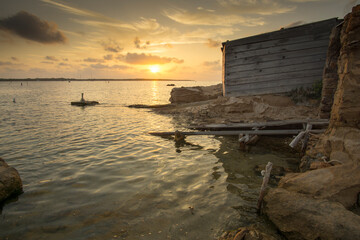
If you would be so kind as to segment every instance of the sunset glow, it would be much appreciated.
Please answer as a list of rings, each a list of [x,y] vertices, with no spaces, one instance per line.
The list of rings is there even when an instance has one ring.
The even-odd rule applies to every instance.
[[[153,73],[158,73],[160,71],[160,67],[157,65],[151,65],[153,66],[149,66],[149,70]]]
[[[127,1],[115,1],[105,0],[100,2],[95,0],[81,1],[59,0],[18,0],[16,1],[3,1],[0,10],[0,78],[117,78],[151,78],[156,73],[161,73],[162,78],[175,79],[212,80],[221,82],[221,43],[262,33],[336,17],[342,18],[360,0],[326,0],[276,0],[272,1],[224,0],[192,1],[171,1],[163,0],[147,1],[143,0]]]

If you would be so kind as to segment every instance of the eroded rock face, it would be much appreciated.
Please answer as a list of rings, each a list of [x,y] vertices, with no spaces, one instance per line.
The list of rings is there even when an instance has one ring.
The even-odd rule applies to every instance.
[[[217,97],[222,96],[222,84],[217,84],[219,85],[214,85],[206,87],[189,87],[173,88],[171,92],[171,96],[169,100],[172,103],[186,103],[204,101],[212,99],[216,99]]]
[[[12,167],[8,166],[8,165],[1,157],[0,160],[0,203],[2,202],[11,196],[22,193],[22,182],[20,177],[16,169]]]
[[[359,99],[360,85],[360,5],[358,5],[353,8],[352,13],[345,16],[340,38],[341,42],[341,48],[338,63],[338,70],[339,80],[337,89],[334,98],[334,104],[332,108],[331,116],[330,127],[336,127],[343,126],[360,128],[360,103]]]
[[[335,90],[336,90],[339,77],[337,73],[338,69],[337,64],[341,47],[340,42],[340,36],[341,26],[334,27],[330,36],[330,40],[328,49],[327,53],[327,57],[323,73],[323,78],[322,97],[320,105],[320,118],[330,118],[331,109],[333,104]]]
[[[271,220],[288,239],[343,239],[360,239],[360,217],[350,211],[346,210],[342,204],[324,199],[315,199],[307,194],[303,194],[286,190],[287,189],[279,188],[275,189],[271,189],[264,199],[264,210]]]

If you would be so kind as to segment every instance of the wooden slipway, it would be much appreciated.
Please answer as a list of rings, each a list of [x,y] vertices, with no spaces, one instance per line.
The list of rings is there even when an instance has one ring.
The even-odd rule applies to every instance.
[[[327,126],[329,121],[326,119],[305,119],[303,120],[290,120],[278,121],[251,123],[241,123],[228,125],[224,124],[212,124],[201,126],[191,127],[200,130],[213,130],[211,131],[203,131],[183,132],[179,132],[183,135],[202,135],[235,136],[242,134],[257,135],[296,135],[303,131],[304,131],[304,127],[308,124],[315,126],[322,127]],[[175,132],[150,132],[149,134],[157,136],[168,136],[175,135]],[[314,133],[321,133],[325,131],[325,129],[314,129],[307,132]],[[296,125],[302,125],[297,129],[289,129],[290,127]],[[277,129],[263,129],[265,128],[279,128]],[[253,130],[245,130],[249,128],[253,128]]]
[[[263,122],[243,123],[221,124],[212,124],[197,126],[193,126],[189,127],[192,129],[201,130],[226,130],[245,129],[249,129],[257,128],[262,129],[267,128],[265,129],[270,129],[277,128],[275,129],[284,128],[301,128],[305,126],[303,125],[310,124],[319,128],[323,127],[328,125],[329,121],[328,119],[294,119],[292,120],[287,120],[275,121]]]

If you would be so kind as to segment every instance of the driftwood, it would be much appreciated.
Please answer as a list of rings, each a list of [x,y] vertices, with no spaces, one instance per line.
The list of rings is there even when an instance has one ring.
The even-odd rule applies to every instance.
[[[259,197],[257,204],[257,212],[260,213],[261,213],[261,209],[263,197],[264,197],[266,188],[269,181],[270,175],[272,169],[272,165],[274,165],[270,162],[268,162],[265,169],[265,173],[263,177],[263,180],[260,192]]]
[[[227,131],[210,131],[190,132],[181,132],[181,134],[189,136],[190,135],[206,135],[227,136],[237,136],[241,134],[260,135],[295,135],[302,131],[303,130],[297,129],[294,129],[290,130],[247,130]],[[175,135],[175,132],[149,132],[149,134],[157,136],[168,136]],[[311,130],[308,132],[315,133],[321,133],[325,131],[324,129],[314,129],[316,130]]]
[[[242,135],[243,134],[239,135],[239,146],[241,150],[245,150],[248,145],[252,145],[257,144],[255,143],[259,140],[259,136],[257,135],[248,135],[250,134]]]
[[[307,124],[306,129],[305,131],[301,131],[291,142],[289,145],[290,147],[294,148],[302,138],[310,132],[315,132],[311,130],[312,126],[312,124]]]

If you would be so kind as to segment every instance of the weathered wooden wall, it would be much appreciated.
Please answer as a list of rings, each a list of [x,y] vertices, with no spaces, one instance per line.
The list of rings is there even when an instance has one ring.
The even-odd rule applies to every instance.
[[[317,81],[321,81],[329,42],[329,36],[333,27],[339,23],[338,19],[335,18],[327,20],[313,23],[263,34],[246,38],[230,41],[223,43],[223,91],[225,96],[238,96],[287,92],[295,88],[302,87],[310,87]]]

